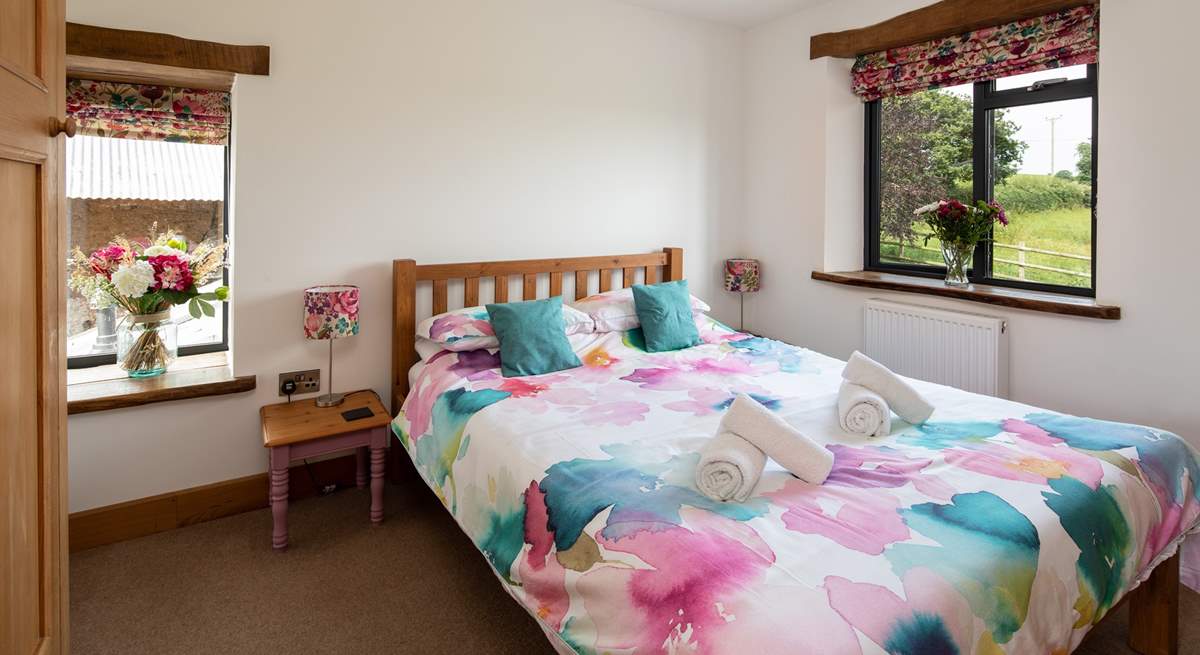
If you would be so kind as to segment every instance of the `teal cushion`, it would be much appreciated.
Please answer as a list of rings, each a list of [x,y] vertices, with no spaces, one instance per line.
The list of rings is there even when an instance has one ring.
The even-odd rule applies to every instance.
[[[636,311],[644,336],[647,352],[671,351],[694,346],[701,342],[692,311],[690,296],[686,279],[653,285],[636,285],[632,287]]]
[[[565,332],[562,298],[558,296],[549,299],[499,304],[490,304],[486,306],[490,321],[500,344],[501,373],[505,377],[513,377],[543,374],[578,367],[582,364],[571,348]]]

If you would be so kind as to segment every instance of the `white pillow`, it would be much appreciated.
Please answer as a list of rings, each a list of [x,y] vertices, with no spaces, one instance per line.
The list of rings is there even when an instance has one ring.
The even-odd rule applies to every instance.
[[[422,361],[427,360],[445,349],[442,345],[427,338],[417,337],[415,345],[415,349]]]
[[[455,310],[427,318],[417,326],[418,343],[421,338],[437,343],[442,349],[458,352],[486,348],[499,348],[499,342],[494,333],[486,308],[483,305]],[[593,321],[586,313],[564,304],[563,309],[563,319],[566,335],[590,333],[593,329]]]
[[[632,288],[626,288],[606,292],[587,297],[575,302],[570,306],[584,312],[593,319],[595,332],[623,331],[639,327],[640,323],[636,311]],[[708,304],[693,295],[691,299],[692,314],[707,313],[711,308]]]

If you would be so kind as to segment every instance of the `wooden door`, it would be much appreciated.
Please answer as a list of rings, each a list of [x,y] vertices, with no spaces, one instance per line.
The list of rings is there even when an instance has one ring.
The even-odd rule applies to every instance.
[[[0,654],[67,653],[66,586],[65,343],[63,329],[65,309],[65,227],[63,217],[63,138],[58,136],[64,115],[65,75],[65,45],[64,0],[0,0],[0,244],[0,432]]]

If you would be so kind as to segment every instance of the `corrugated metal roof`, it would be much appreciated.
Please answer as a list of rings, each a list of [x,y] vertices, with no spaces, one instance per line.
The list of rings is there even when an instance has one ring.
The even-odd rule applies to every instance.
[[[224,200],[225,150],[223,146],[87,136],[80,135],[66,140],[66,196],[72,198],[140,199],[177,201],[182,200]]]

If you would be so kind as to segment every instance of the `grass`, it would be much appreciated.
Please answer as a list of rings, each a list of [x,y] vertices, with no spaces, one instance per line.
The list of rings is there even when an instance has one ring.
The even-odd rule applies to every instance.
[[[1026,247],[1066,254],[1091,257],[1091,213],[1088,207],[1021,214],[1009,212],[1010,226],[996,231],[996,259],[1018,261],[1018,251],[1000,247],[1004,244],[1015,245],[1024,242]],[[929,229],[922,223],[915,227],[920,236],[914,244],[905,244],[902,255],[897,245],[881,245],[881,260],[892,262],[942,264],[939,241],[932,237],[926,246],[923,236]],[[1025,263],[1080,273],[1090,274],[1091,261],[1046,254],[1025,252]],[[1024,280],[1034,282],[1087,288],[1091,279],[1058,272],[1026,268]],[[1019,279],[1019,266],[996,261],[993,274],[998,278]]]

